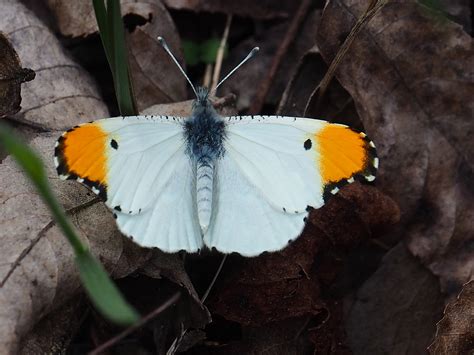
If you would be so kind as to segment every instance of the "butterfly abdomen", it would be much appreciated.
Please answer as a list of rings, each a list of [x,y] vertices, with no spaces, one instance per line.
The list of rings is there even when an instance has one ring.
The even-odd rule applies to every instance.
[[[214,169],[216,160],[222,158],[224,153],[225,123],[221,117],[217,114],[208,101],[198,102],[194,108],[193,114],[185,123],[184,127],[187,146],[187,153],[196,168],[196,205],[197,213],[202,234],[205,234],[209,226],[212,214]]]
[[[214,176],[214,162],[210,157],[204,156],[197,162],[196,171],[196,203],[199,221],[201,228],[202,234],[205,234],[210,223],[212,211],[213,182]]]

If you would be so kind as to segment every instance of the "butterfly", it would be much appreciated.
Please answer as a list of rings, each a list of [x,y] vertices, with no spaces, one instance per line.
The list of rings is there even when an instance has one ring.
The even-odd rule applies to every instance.
[[[310,211],[322,207],[328,199],[344,186],[357,180],[373,182],[379,164],[374,143],[364,134],[343,125],[315,119],[283,116],[239,116],[221,117],[214,109],[209,98],[210,92],[204,88],[193,89],[196,95],[191,115],[187,117],[161,116],[138,116],[107,118],[77,126],[63,133],[56,143],[54,160],[60,179],[74,179],[88,186],[101,197],[113,212],[118,226],[122,233],[143,247],[156,247],[166,252],[196,252],[205,247],[225,253],[235,252],[249,257],[282,249],[301,234]],[[251,56],[252,52],[221,83]],[[162,46],[169,51],[163,40]]]

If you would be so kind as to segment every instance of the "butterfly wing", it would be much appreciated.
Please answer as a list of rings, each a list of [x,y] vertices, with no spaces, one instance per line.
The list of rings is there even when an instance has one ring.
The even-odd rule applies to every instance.
[[[131,117],[119,117],[101,120],[75,127],[63,134],[58,141],[55,150],[55,162],[58,173],[62,179],[75,179],[91,188],[97,194],[103,197],[107,206],[114,210],[118,226],[124,234],[133,238],[138,244],[149,247],[157,247],[166,251],[175,251],[182,250],[195,251],[201,247],[202,242],[193,207],[193,194],[189,192],[194,182],[191,164],[185,153],[182,120],[171,116],[135,116]],[[164,228],[169,225],[176,227]],[[175,196],[182,196],[179,200]]]
[[[356,132],[344,125],[332,124],[325,121],[301,118],[269,116],[236,116],[227,118],[228,122],[224,157],[217,162],[215,202],[213,206],[213,217],[210,228],[204,237],[204,243],[208,246],[224,252],[235,251],[247,256],[254,256],[266,251],[274,251],[282,249],[288,242],[298,237],[304,226],[307,215],[311,208],[320,208],[328,197],[336,192],[345,184],[350,183],[357,179],[373,181],[378,163],[374,144],[362,133]]]

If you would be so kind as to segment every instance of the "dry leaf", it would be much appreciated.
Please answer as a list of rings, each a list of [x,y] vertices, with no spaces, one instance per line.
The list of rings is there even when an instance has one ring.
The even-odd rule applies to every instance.
[[[249,108],[255,98],[259,85],[255,85],[265,78],[273,60],[276,52],[289,26],[289,22],[286,21],[273,26],[266,26],[254,37],[242,42],[237,46],[231,50],[224,63],[222,74],[230,72],[249,52],[254,47],[258,46],[260,49],[257,56],[247,63],[228,80],[218,92],[224,94],[235,93],[238,97],[237,107],[239,111],[246,110]],[[276,74],[270,90],[267,96],[267,103],[276,105],[290,78],[298,61],[315,43],[315,38],[314,34],[316,33],[321,11],[317,9],[308,14],[302,25],[298,35],[289,48],[282,61]],[[310,78],[314,78],[311,74]],[[284,112],[285,115],[289,113]]]
[[[0,348],[7,349],[13,353],[22,337],[31,329],[38,320],[63,304],[80,289],[80,281],[74,262],[73,252],[63,235],[52,221],[49,212],[30,183],[9,156],[0,164],[0,181],[9,181],[9,184],[1,184],[0,199],[2,207],[0,211],[0,237],[2,241],[0,273],[0,309],[2,310],[0,326]],[[60,181],[52,164],[52,153],[58,133],[41,135],[31,141],[31,145],[39,152],[47,166],[48,177],[61,201],[70,214],[79,234],[114,277],[124,277],[144,263],[148,254],[137,251],[141,249],[122,237],[116,228],[114,219],[103,203],[99,203],[94,194],[76,183]]]
[[[1,31],[0,34],[0,117],[14,114],[20,110],[21,97],[20,92],[22,83],[33,80],[35,76],[35,72],[32,69],[22,68],[18,55],[8,40]]]
[[[74,298],[60,308],[56,310],[40,321],[28,335],[23,340],[21,344],[21,349],[19,353],[23,355],[52,354],[59,354],[65,352],[74,335],[78,330],[83,320],[86,307],[85,296],[80,299]]]
[[[454,290],[472,277],[474,268],[474,251],[469,246],[474,241],[474,191],[472,187],[474,160],[473,120],[474,104],[472,97],[474,91],[473,72],[473,40],[459,26],[437,16],[428,8],[414,2],[390,1],[358,35],[336,72],[337,78],[354,99],[357,110],[367,132],[377,145],[380,158],[378,186],[395,199],[401,208],[404,227],[400,229],[409,239],[409,247],[412,253],[420,258],[440,278],[444,290]],[[329,64],[345,37],[368,4],[350,0],[336,0],[328,3],[324,11],[318,34],[318,47]]]
[[[313,346],[308,340],[305,331],[309,321],[307,317],[300,317],[280,322],[275,322],[256,327],[247,327],[242,330],[242,336],[240,341],[226,342],[219,346],[214,346],[210,343],[206,350],[205,354],[219,355],[264,354],[280,355],[297,354],[313,354]]]
[[[352,305],[345,308],[350,308],[345,321],[350,347],[354,354],[424,354],[426,348],[431,341],[435,331],[435,324],[441,314],[443,307],[443,296],[440,291],[437,279],[410,254],[403,243],[400,243],[385,255],[379,268],[362,286],[356,293],[355,298]]]
[[[289,0],[285,0],[276,2],[271,0],[259,1],[255,1],[249,0],[236,2],[234,1],[212,0],[164,0],[167,7],[179,10],[189,10],[197,12],[218,12],[237,15],[243,17],[250,17],[259,20],[286,17],[291,16],[294,12],[298,4],[299,3]]]
[[[447,13],[451,19],[463,26],[465,32],[471,33],[472,27],[472,5],[470,0],[440,0],[437,2],[430,2],[442,10]]]
[[[88,121],[93,117],[106,117],[108,112],[91,77],[77,64],[72,60],[61,46],[52,32],[29,10],[19,1],[0,2],[0,12],[2,16],[0,20],[0,25],[17,51],[24,65],[36,71],[36,79],[24,85],[22,90],[23,102],[23,110],[15,116],[15,120],[23,122],[43,130],[65,130],[79,123]]]
[[[453,301],[446,307],[443,319],[438,323],[436,335],[435,339],[428,349],[430,354],[442,355],[459,354],[471,354],[474,350],[474,281],[466,283],[455,301]]]
[[[325,309],[324,302],[321,298],[318,279],[325,276],[314,272],[313,267],[317,253],[330,247],[350,248],[372,235],[371,231],[398,221],[399,210],[392,200],[374,188],[356,183],[345,188],[322,208],[311,212],[308,225],[300,238],[280,252],[265,254],[256,258],[246,259],[233,276],[228,277],[217,296],[213,297],[210,304],[211,309],[225,318],[241,324],[254,326],[300,316],[316,315]]]
[[[135,15],[141,17],[146,24],[136,26],[132,32],[127,34],[127,43],[133,87],[139,111],[144,109],[154,104],[186,100],[186,81],[175,65],[157,41],[158,36],[165,38],[173,53],[182,64],[183,56],[180,39],[172,19],[160,0],[142,0],[138,1],[122,0],[121,5],[122,16]],[[48,0],[48,4],[56,16],[59,29],[63,35],[76,37],[85,36],[96,33],[98,29],[91,0],[68,1],[62,0]]]

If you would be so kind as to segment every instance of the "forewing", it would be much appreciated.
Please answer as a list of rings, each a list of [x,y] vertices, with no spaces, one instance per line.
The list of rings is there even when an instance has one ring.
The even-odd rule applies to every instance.
[[[195,251],[201,247],[202,241],[194,213],[192,187],[194,183],[191,163],[185,152],[185,143],[183,133],[183,119],[170,116],[134,116],[104,119],[74,127],[62,135],[57,143],[55,151],[55,161],[58,173],[62,179],[75,179],[91,188],[96,193],[103,197],[107,206],[113,209],[120,230],[126,235],[133,238],[140,246],[157,247],[166,251],[188,250]]]
[[[227,118],[228,122],[225,149],[226,156],[235,161],[247,178],[276,209],[299,214],[309,206],[315,208],[321,207],[327,197],[337,192],[339,188],[358,179],[372,181],[375,177],[378,161],[374,145],[364,133],[357,132],[346,126],[313,119],[275,116],[236,116]]]
[[[63,134],[56,143],[55,160],[58,173],[62,179],[75,179],[91,188],[96,193],[101,195],[109,207],[130,214],[136,214],[151,207],[156,196],[171,179],[176,170],[176,155],[181,154],[184,143],[181,120],[170,116],[134,116],[132,117],[119,117],[100,120],[74,127]]]
[[[373,181],[378,163],[374,144],[362,133],[356,132],[344,125],[332,124],[325,121],[302,118],[271,116],[236,116],[227,118],[227,132],[224,156],[217,162],[216,183],[211,226],[204,238],[205,245],[223,252],[231,252],[235,251],[248,256],[254,256],[266,251],[281,250],[289,241],[298,237],[304,226],[309,209],[321,207],[329,196],[338,192],[340,187],[357,179]]]

